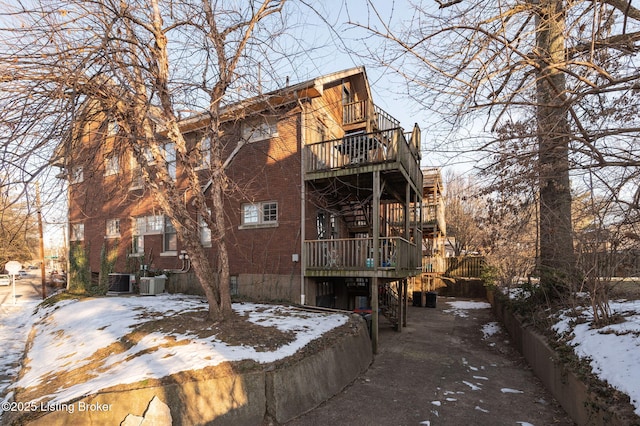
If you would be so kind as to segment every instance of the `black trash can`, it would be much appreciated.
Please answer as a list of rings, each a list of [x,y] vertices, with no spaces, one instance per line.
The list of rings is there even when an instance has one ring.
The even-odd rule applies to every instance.
[[[412,304],[412,306],[417,307],[423,307],[422,296],[422,292],[420,291],[413,291]]]
[[[426,295],[426,307],[429,308],[436,308],[437,298],[437,293],[435,292],[427,292]]]

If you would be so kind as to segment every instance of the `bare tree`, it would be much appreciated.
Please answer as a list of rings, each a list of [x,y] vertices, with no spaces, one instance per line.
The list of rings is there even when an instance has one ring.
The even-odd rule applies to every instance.
[[[454,251],[455,256],[460,256],[464,253],[471,252],[481,251],[484,238],[484,234],[479,225],[478,220],[486,209],[486,203],[480,192],[480,188],[474,185],[471,179],[455,173],[448,173],[445,178],[446,195],[445,200],[445,219],[447,226],[447,240]]]
[[[21,144],[43,155],[52,155],[52,144],[59,146],[57,153],[70,162],[77,150],[82,128],[98,119],[113,118],[125,136],[113,150],[132,152],[157,203],[170,219],[192,260],[193,270],[207,297],[210,319],[219,320],[232,313],[229,286],[229,262],[225,239],[226,220],[223,209],[224,190],[230,185],[225,172],[244,143],[236,139],[233,146],[226,146],[221,127],[225,106],[250,95],[260,93],[262,80],[268,71],[276,41],[285,26],[284,0],[212,1],[193,2],[165,0],[125,0],[71,1],[60,2],[36,1],[23,4],[3,4],[0,57],[3,126],[10,130],[0,136],[6,149],[14,151]],[[181,119],[183,109],[199,113],[204,126],[201,137],[211,140],[207,175],[204,180],[194,169],[201,164],[202,153],[187,141]],[[211,264],[201,244],[198,219],[193,217],[183,200],[186,192],[192,197],[199,216],[205,220],[213,235],[215,259]],[[178,188],[167,167],[169,160],[163,147],[168,142],[174,144],[177,160],[185,166],[186,186]],[[208,182],[211,189],[205,194],[202,189]]]
[[[636,191],[630,182],[637,181],[640,159],[633,147],[640,130],[638,115],[638,68],[635,62],[640,40],[640,10],[627,1],[611,0],[576,2],[557,0],[524,1],[439,1],[440,8],[427,1],[419,1],[409,22],[399,23],[379,15],[372,1],[367,1],[369,21],[353,23],[385,40],[384,49],[370,51],[383,66],[392,68],[408,80],[413,98],[456,128],[467,125],[478,135],[477,142],[466,149],[484,153],[483,170],[496,172],[496,183],[504,182],[505,164],[516,167],[520,173],[513,173],[511,184],[528,183],[537,188],[539,200],[540,270],[545,288],[557,293],[577,288],[578,278],[575,272],[571,211],[571,179],[585,173],[602,182],[609,182],[608,188],[623,200],[625,192]],[[625,197],[631,208],[637,208],[633,200],[640,197]]]

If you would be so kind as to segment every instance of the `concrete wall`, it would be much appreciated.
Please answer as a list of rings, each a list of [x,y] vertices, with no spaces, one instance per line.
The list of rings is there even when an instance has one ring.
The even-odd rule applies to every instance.
[[[143,416],[154,397],[170,407],[170,417],[167,424],[180,425],[206,424],[211,425],[260,425],[266,417],[281,423],[290,420],[312,409],[339,392],[368,368],[372,361],[371,343],[366,325],[360,316],[352,315],[349,322],[341,328],[342,334],[327,347],[300,359],[293,358],[264,366],[224,365],[198,372],[198,379],[190,371],[151,383],[141,382],[121,390],[105,390],[71,403],[74,411],[60,407],[56,410],[6,420],[11,424],[25,424],[42,426],[95,425],[109,425],[120,424],[128,415]]]
[[[510,335],[515,346],[523,355],[534,372],[565,410],[578,425],[602,426],[615,425],[640,425],[640,418],[633,413],[633,407],[628,403],[613,403],[595,394],[588,387],[580,378],[563,363],[559,356],[547,343],[545,338],[526,326],[497,298],[490,297],[496,317],[501,320]]]
[[[258,301],[288,301],[294,303],[300,303],[300,274],[292,275],[262,274],[241,274],[237,276],[239,296]],[[171,274],[166,285],[166,290],[170,293],[177,293],[192,294],[204,296],[204,293],[200,285],[192,272],[183,274]]]

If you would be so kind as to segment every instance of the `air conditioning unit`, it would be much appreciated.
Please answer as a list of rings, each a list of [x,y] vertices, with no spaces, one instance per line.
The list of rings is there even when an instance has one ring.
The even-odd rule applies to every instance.
[[[129,274],[119,273],[109,273],[108,276],[108,293],[112,294],[131,293],[132,291],[132,283],[136,277]]]
[[[163,293],[165,288],[165,277],[141,277],[139,285],[140,291],[140,295],[154,295]]]

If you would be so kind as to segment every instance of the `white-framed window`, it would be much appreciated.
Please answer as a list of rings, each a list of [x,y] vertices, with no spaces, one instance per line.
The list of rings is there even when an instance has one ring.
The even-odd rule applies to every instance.
[[[242,138],[248,142],[254,142],[279,136],[277,128],[277,122],[275,117],[268,116],[270,117],[262,117],[258,120],[245,122],[242,126]]]
[[[164,215],[149,215],[135,218],[135,233],[142,235],[155,234],[159,234],[163,232],[164,228]]]
[[[81,166],[76,166],[71,169],[70,184],[75,184],[83,182],[84,178],[83,173],[83,167]]]
[[[109,238],[115,238],[120,237],[120,219],[108,219],[106,223],[106,237]]]
[[[105,158],[105,171],[104,175],[107,176],[115,175],[115,174],[119,173],[120,168],[119,165],[119,161],[118,156],[114,155]]]
[[[133,190],[134,189],[139,189],[144,187],[144,180],[141,166],[138,163],[133,154],[130,159],[131,180],[131,184],[129,189]]]
[[[73,224],[71,225],[70,234],[70,241],[83,241],[84,239],[84,225],[83,223],[79,223],[77,224]]]
[[[166,165],[167,171],[170,177],[175,180],[176,178],[176,152],[174,143],[168,143],[164,145],[164,152],[163,152]]]
[[[242,206],[242,220],[241,227],[277,226],[278,222],[278,204],[274,201],[269,201],[267,202],[244,204]]]
[[[198,157],[198,161],[197,168],[200,169],[209,169],[211,162],[211,140],[208,136],[198,141],[196,148]]]
[[[110,119],[107,125],[107,132],[109,136],[111,136],[116,135],[119,131],[119,126],[118,122],[114,119]]]
[[[141,231],[139,225],[140,223],[144,223],[144,221],[140,221],[141,218],[132,218],[132,250],[131,254],[134,256],[144,255],[144,235]]]
[[[163,253],[177,253],[177,234],[176,230],[168,217],[165,216],[164,219],[163,246]]]
[[[198,215],[198,219],[200,234],[200,238],[202,246],[207,247],[211,247],[212,243],[212,234],[211,230],[202,216],[203,215]],[[211,215],[211,211],[208,211],[208,214]]]
[[[132,253],[130,253],[134,256],[137,256],[144,255],[144,235],[140,235],[134,234],[132,237]]]

